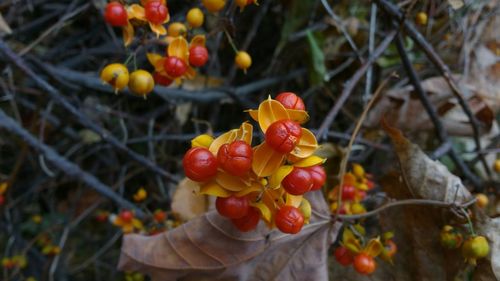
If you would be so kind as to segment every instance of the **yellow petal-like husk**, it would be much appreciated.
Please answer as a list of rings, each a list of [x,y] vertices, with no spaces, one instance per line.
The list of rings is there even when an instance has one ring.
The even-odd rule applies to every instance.
[[[309,120],[309,116],[307,112],[302,110],[286,109],[291,120],[292,120],[299,123],[300,124],[302,124],[308,121]]]
[[[233,129],[221,135],[214,140],[211,144],[209,148],[210,151],[215,155],[216,155],[220,147],[224,144],[229,143],[235,140],[237,136],[238,130],[239,129]]]
[[[269,97],[268,99],[264,101],[259,105],[258,112],[258,120],[261,130],[265,133],[268,127],[273,123],[279,120],[289,119],[288,113],[285,107],[278,101],[274,100]]]
[[[134,29],[131,23],[129,21],[128,24],[122,28],[122,34],[124,42],[124,44],[126,47],[131,44],[134,38],[134,33],[135,35]]]
[[[252,169],[256,175],[260,177],[264,177],[269,176],[276,172],[276,171],[281,165],[285,159],[285,155],[277,152],[269,146],[264,142],[256,147],[253,154]]]
[[[351,230],[347,229],[345,229],[343,233],[342,240],[342,244],[353,252],[355,253],[359,253],[361,250],[361,245],[359,241]]]
[[[281,184],[281,183],[286,176],[292,172],[293,168],[294,167],[289,165],[286,165],[279,167],[277,171],[272,175],[271,176],[269,180],[269,188],[274,189],[279,188]]]
[[[127,11],[128,19],[136,19],[144,21],[147,21],[145,15],[145,11],[143,7],[137,4],[133,4],[129,6],[128,5]]]
[[[258,203],[251,203],[250,205],[259,209],[262,217],[266,222],[270,222],[271,220],[272,214],[270,210],[265,204],[261,202],[256,202]]]
[[[288,193],[286,195],[286,205],[289,205],[298,208],[300,205],[303,199],[303,196],[301,195],[292,195]]]
[[[250,109],[245,111],[248,113],[249,113],[249,114],[254,121],[258,122],[258,113],[259,111],[254,109]]]
[[[222,187],[218,184],[214,182],[209,183],[201,186],[200,189],[200,194],[216,196],[217,197],[227,197],[231,196],[232,193]]]
[[[172,41],[169,45],[167,50],[168,56],[173,56],[181,59],[182,60],[187,64],[189,55],[188,44],[184,37],[179,36],[172,40]]]
[[[197,35],[193,37],[190,42],[190,47],[195,46],[205,46],[206,39],[204,35]]]
[[[193,68],[189,66],[186,71],[184,75],[184,77],[185,77],[190,80],[194,79],[196,76],[196,70]]]
[[[217,183],[218,184],[223,188],[229,191],[238,192],[244,190],[244,189],[249,187],[249,184],[244,181],[241,177],[237,177],[229,174],[224,171],[219,171],[217,174],[216,179],[215,179]]]
[[[251,145],[253,133],[253,126],[248,122],[244,122],[240,127],[237,132],[237,136],[236,139],[245,141],[247,144]]]
[[[317,141],[313,133],[307,129],[303,128],[302,129],[302,135],[299,142],[291,153],[293,155],[299,158],[305,158],[310,156],[314,153],[318,146]]]
[[[248,187],[236,193],[235,196],[240,197],[248,195],[248,194],[253,193],[261,192],[263,188],[263,186],[256,182],[252,182],[250,187]]]
[[[363,249],[363,252],[369,255],[369,256],[376,257],[381,253],[384,247],[383,246],[379,238],[375,238],[377,239],[372,239],[368,242],[367,246]]]
[[[159,24],[154,24],[150,22],[149,24],[150,28],[157,36],[158,39],[160,35],[166,35],[167,33],[167,31],[163,25]]]
[[[297,167],[301,167],[301,168],[305,167],[309,167],[323,164],[326,160],[327,159],[314,155],[312,155],[293,164],[293,166]]]

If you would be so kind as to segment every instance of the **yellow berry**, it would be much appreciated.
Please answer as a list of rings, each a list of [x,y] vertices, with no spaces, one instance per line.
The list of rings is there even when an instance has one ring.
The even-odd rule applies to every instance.
[[[148,94],[153,90],[154,86],[154,80],[151,74],[148,72],[144,70],[137,70],[133,72],[132,72],[130,76],[130,80],[128,85],[130,90],[136,94],[144,96]]]
[[[100,77],[104,82],[106,82],[111,85],[116,91],[121,90],[126,87],[129,81],[129,74],[128,70],[125,65],[117,63],[107,65],[101,72]]]
[[[174,37],[181,36],[185,36],[187,32],[187,29],[185,25],[179,22],[172,22],[168,27],[167,33],[169,37],[170,36]]]
[[[422,26],[427,24],[428,18],[427,14],[424,12],[419,12],[418,14],[417,12],[416,18],[416,22],[418,25],[422,25]]]
[[[465,241],[462,247],[462,254],[470,264],[475,264],[477,259],[483,258],[487,256],[489,252],[489,246],[488,242],[484,236],[477,236],[469,238]]]
[[[357,164],[352,164],[353,172],[354,175],[359,178],[364,178],[365,174],[364,168],[361,165]]]
[[[226,0],[202,0],[202,3],[205,8],[210,12],[217,12],[224,8],[225,4],[226,4]]]
[[[500,159],[497,159],[494,164],[494,168],[495,172],[500,173]]]
[[[352,214],[359,214],[366,213],[366,210],[364,206],[360,203],[355,203],[351,205],[351,210]]]
[[[476,205],[480,208],[484,208],[488,205],[489,201],[488,197],[484,194],[482,193],[478,193],[480,194],[476,194]]]
[[[239,68],[246,71],[251,65],[252,64],[252,60],[250,56],[247,52],[243,51],[239,51],[236,56],[235,58],[235,62],[238,68]]]
[[[197,28],[203,25],[204,19],[204,15],[200,8],[193,8],[189,10],[187,14],[186,19],[190,27],[195,28]]]

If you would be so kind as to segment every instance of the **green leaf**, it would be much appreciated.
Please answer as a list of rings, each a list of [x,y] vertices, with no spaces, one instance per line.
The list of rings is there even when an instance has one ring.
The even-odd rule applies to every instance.
[[[314,35],[314,34],[309,31],[307,33],[307,37],[310,49],[311,59],[311,63],[313,70],[310,74],[311,75],[311,79],[314,85],[323,84],[326,74],[325,59],[324,54],[319,41]]]

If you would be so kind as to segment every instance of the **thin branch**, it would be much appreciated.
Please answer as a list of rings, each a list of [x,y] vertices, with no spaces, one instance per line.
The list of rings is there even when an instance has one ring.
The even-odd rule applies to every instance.
[[[419,32],[411,22],[405,20],[405,16],[398,7],[386,0],[375,0],[376,3],[383,8],[386,12],[399,21],[407,33],[420,48],[422,49],[429,59],[437,68],[451,89],[453,94],[457,98],[460,105],[470,122],[473,132],[474,140],[476,147],[476,151],[481,151],[481,144],[480,140],[479,129],[481,126],[479,122],[473,113],[463,95],[452,75],[447,65],[443,61],[434,49],[431,44],[429,44],[423,35],[419,33]],[[491,177],[491,170],[484,157],[484,155],[479,154],[480,160],[487,174]]]
[[[403,40],[400,34],[396,39],[396,45],[403,65],[415,90],[416,93],[434,125],[437,136],[442,143],[446,143],[450,142],[444,126],[439,118],[437,111],[422,87],[421,83],[405,50]],[[455,149],[451,146],[448,153],[463,175],[472,182],[475,187],[482,187],[481,180],[477,176],[473,174],[458,155]]]
[[[113,201],[121,207],[135,210],[138,216],[144,216],[143,212],[132,203],[117,194],[108,186],[103,183],[94,176],[84,171],[77,165],[69,161],[50,147],[42,143],[27,131],[19,124],[0,109],[0,127],[2,127],[13,134],[19,137],[30,146],[42,153],[49,162],[69,176],[80,180],[91,187],[99,193]]]
[[[374,51],[372,55],[356,72],[347,83],[344,88],[340,96],[334,106],[332,107],[323,121],[316,134],[317,140],[322,140],[326,138],[329,129],[334,120],[348,98],[354,89],[357,84],[366,72],[370,66],[377,60],[388,47],[396,35],[398,31],[391,31],[382,42]]]
[[[362,214],[352,215],[338,215],[338,218],[344,220],[355,220],[369,217],[377,214],[390,208],[401,206],[418,205],[425,205],[446,208],[458,207],[461,208],[466,208],[470,206],[476,202],[476,198],[475,198],[467,202],[459,205],[453,202],[451,203],[436,200],[422,199],[412,199],[400,200],[383,205],[371,211]]]
[[[22,58],[11,50],[7,44],[0,38],[0,53],[3,53],[8,60],[9,60],[24,72],[29,77],[34,80],[36,84],[46,91],[49,96],[60,104],[73,115],[75,116],[80,123],[100,135],[101,138],[106,141],[119,150],[127,154],[129,157],[142,164],[151,170],[174,182],[178,181],[177,177],[161,168],[142,155],[135,152],[130,149],[104,129],[91,120],[69,102],[60,92],[38,76],[30,69]]]

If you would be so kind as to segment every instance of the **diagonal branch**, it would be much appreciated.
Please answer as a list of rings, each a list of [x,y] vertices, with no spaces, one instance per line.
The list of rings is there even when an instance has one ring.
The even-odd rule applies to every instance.
[[[108,186],[103,183],[94,176],[84,171],[78,166],[65,158],[59,154],[49,146],[40,142],[37,138],[32,135],[19,124],[0,109],[0,128],[3,128],[22,139],[29,145],[40,152],[50,162],[55,166],[68,175],[74,178],[76,178],[82,181],[104,196],[113,201],[121,207],[134,210],[138,216],[144,216],[144,213],[132,203],[122,197],[116,193]]]
[[[146,167],[170,180],[175,182],[177,181],[177,177],[161,168],[142,155],[130,149],[104,129],[91,120],[75,107],[66,99],[62,96],[60,92],[38,76],[30,69],[22,58],[11,50],[7,44],[2,40],[0,38],[0,52],[4,55],[6,59],[10,61],[19,68],[29,77],[34,80],[36,84],[46,91],[49,96],[60,104],[73,115],[77,118],[78,122],[100,135],[101,138],[119,150],[127,154],[129,157],[142,164]]]
[[[480,124],[470,108],[467,102],[464,98],[459,88],[457,83],[453,78],[450,70],[433,48],[419,32],[412,23],[405,20],[405,15],[398,7],[386,0],[376,0],[375,2],[384,9],[387,13],[401,22],[402,26],[415,43],[422,49],[429,59],[437,68],[448,84],[470,122],[471,126],[473,130],[474,140],[476,147],[476,152],[481,151],[481,146],[479,132]],[[491,177],[491,170],[484,157],[484,155],[478,154],[479,158],[487,174]]]
[[[410,61],[404,48],[403,40],[400,34],[396,39],[396,44],[402,63],[417,94],[424,108],[428,114],[435,127],[436,133],[440,141],[445,144],[450,142],[449,138],[436,110],[432,104],[429,98],[426,94],[414,69]],[[480,179],[470,171],[468,167],[458,155],[453,146],[450,146],[448,153],[454,162],[465,177],[471,181],[474,186],[481,187],[482,184]]]
[[[374,51],[371,56],[356,72],[346,84],[340,96],[337,101],[334,105],[330,110],[320,126],[316,134],[318,141],[322,140],[326,138],[330,127],[337,115],[338,114],[357,84],[364,75],[368,69],[382,54],[388,47],[398,32],[395,30],[389,33],[386,37]]]

